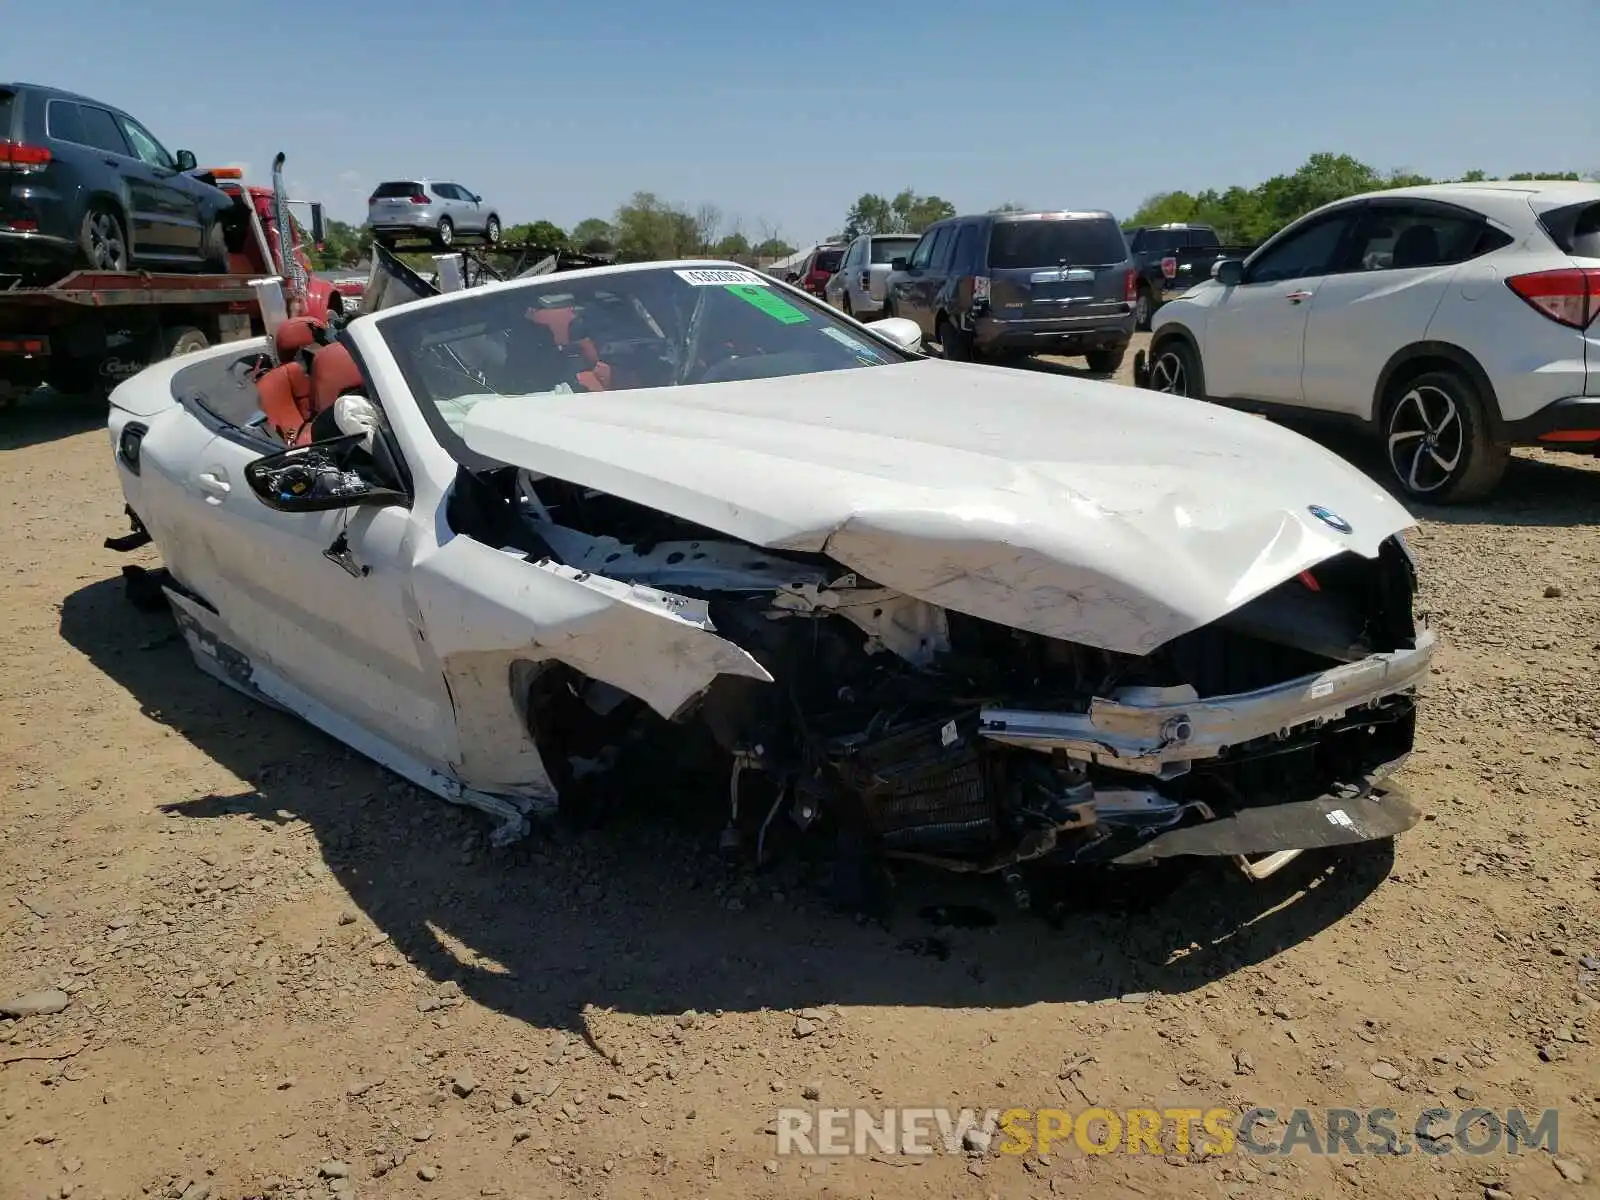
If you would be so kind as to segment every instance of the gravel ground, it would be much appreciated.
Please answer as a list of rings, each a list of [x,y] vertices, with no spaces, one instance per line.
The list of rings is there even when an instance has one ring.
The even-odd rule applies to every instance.
[[[720,863],[699,830],[644,809],[597,829],[490,854],[477,816],[428,799],[296,720],[253,706],[194,671],[170,621],[122,602],[119,557],[100,545],[124,526],[98,408],[86,402],[33,399],[0,424],[0,497],[9,516],[0,620],[0,1002],[32,992],[35,1014],[0,1021],[0,1198],[43,1197],[978,1197],[1574,1197],[1596,1194],[1600,1168],[1600,843],[1595,768],[1600,758],[1600,473],[1591,459],[1521,453],[1491,506],[1419,514],[1425,606],[1443,637],[1416,755],[1402,774],[1428,818],[1390,849],[1299,862],[1264,885],[1201,869],[1146,906],[1087,903],[1058,928],[1012,910],[988,890],[917,872],[902,876],[887,927],[835,916],[799,863],[750,877]],[[1233,1108],[1392,1108],[1405,1129],[1424,1108],[1561,1109],[1557,1154],[1089,1154],[1068,1142],[1045,1156],[970,1152],[922,1157],[777,1158],[777,1110],[820,1105]],[[918,914],[925,905],[983,905],[993,925],[936,927]]]

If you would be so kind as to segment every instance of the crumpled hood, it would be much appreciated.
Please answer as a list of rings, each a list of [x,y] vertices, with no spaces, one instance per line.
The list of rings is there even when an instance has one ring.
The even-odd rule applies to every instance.
[[[1365,475],[1311,441],[1257,417],[1142,390],[1009,368],[924,361],[892,366],[678,388],[483,400],[473,407],[461,432],[468,447],[488,457],[603,491],[771,549],[822,553],[873,581],[943,607],[1052,637],[1139,655],[1221,616],[1310,566],[1348,549],[1372,558],[1385,538],[1413,523],[1405,509]],[[1331,511],[1353,530],[1345,535],[1311,513],[1312,505]]]

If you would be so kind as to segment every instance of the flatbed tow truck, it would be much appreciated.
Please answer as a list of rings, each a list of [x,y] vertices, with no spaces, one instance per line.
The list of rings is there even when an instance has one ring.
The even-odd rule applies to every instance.
[[[356,310],[364,286],[358,281],[331,282],[314,276],[283,188],[281,153],[274,164],[272,188],[249,186],[238,169],[213,169],[200,175],[234,197],[235,207],[228,223],[229,272],[221,275],[78,270],[45,287],[10,286],[0,275],[0,413],[43,382],[69,394],[101,393],[153,362],[222,342],[260,336],[266,330],[252,280],[280,278],[292,313],[324,319]],[[312,239],[320,243],[324,226],[321,204],[310,204]]]

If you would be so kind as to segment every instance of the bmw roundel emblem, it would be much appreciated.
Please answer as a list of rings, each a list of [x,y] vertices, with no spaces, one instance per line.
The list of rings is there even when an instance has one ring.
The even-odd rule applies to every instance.
[[[1308,507],[1308,511],[1320,521],[1341,533],[1348,534],[1352,532],[1352,525],[1338,514],[1323,506],[1314,504]]]

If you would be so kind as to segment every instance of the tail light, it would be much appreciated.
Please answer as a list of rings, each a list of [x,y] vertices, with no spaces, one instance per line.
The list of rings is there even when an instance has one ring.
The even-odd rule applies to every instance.
[[[1600,268],[1570,268],[1531,273],[1509,277],[1506,282],[1513,292],[1544,315],[1561,324],[1583,330],[1600,314]]]
[[[1170,280],[1176,277],[1177,271],[1177,260],[1175,256],[1166,256],[1162,258],[1160,265],[1162,273],[1165,278]]]
[[[1137,288],[1138,276],[1137,271],[1130,269],[1125,271],[1124,286],[1124,300],[1130,304],[1136,303],[1137,298]]]
[[[411,196],[409,201],[413,204],[427,204],[429,201],[427,195],[418,193]]]
[[[38,170],[48,166],[52,159],[51,152],[47,148],[25,144],[7,139],[0,139],[0,169],[24,171]]]
[[[858,282],[858,290],[865,291],[869,288],[870,274],[869,270],[863,270],[859,273]]]
[[[376,202],[380,198],[375,194],[369,196],[368,201],[369,206]]]
[[[973,278],[973,299],[975,303],[986,303],[990,300],[991,292],[991,278],[984,276],[978,276]]]

